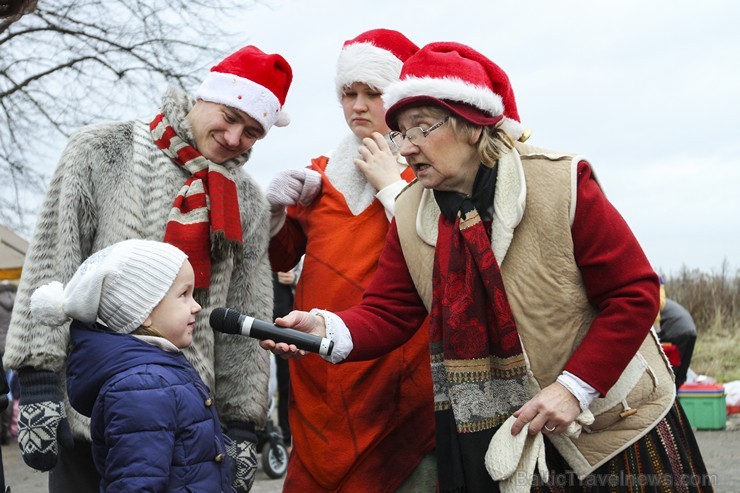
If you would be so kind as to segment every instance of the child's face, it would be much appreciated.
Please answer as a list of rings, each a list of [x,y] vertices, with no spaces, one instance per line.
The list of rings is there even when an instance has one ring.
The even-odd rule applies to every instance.
[[[179,348],[188,347],[192,342],[193,332],[195,325],[195,316],[202,308],[193,298],[194,282],[194,272],[190,263],[186,260],[181,268],[168,292],[147,318],[142,325],[156,329],[163,336]]]
[[[385,111],[382,99],[382,93],[361,82],[355,82],[345,88],[341,100],[341,102],[346,122],[354,134],[361,139],[368,137],[374,132],[378,132],[382,134],[388,133],[389,129],[385,122]]]

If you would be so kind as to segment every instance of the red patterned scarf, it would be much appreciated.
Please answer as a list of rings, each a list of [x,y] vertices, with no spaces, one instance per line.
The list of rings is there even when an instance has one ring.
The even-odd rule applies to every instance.
[[[435,393],[435,409],[437,420],[437,452],[443,460],[438,460],[441,491],[476,491],[476,486],[487,488],[491,480],[484,468],[484,456],[495,429],[530,398],[527,383],[527,370],[514,318],[507,297],[500,269],[492,250],[490,236],[474,204],[476,197],[469,199],[434,192],[443,212],[439,219],[433,271],[433,298],[430,316],[430,345]],[[484,170],[479,176],[484,187],[494,187],[495,175],[491,178],[492,170]],[[492,203],[493,189],[483,194],[481,207]]]
[[[210,284],[212,251],[215,259],[222,259],[230,252],[238,262],[241,257],[243,242],[240,213],[236,185],[232,179],[231,174],[224,166],[211,162],[178,135],[163,113],[156,116],[150,124],[151,133],[158,147],[178,165],[191,174],[176,197],[168,218],[164,241],[177,247],[187,254],[195,272],[195,288],[208,288]]]

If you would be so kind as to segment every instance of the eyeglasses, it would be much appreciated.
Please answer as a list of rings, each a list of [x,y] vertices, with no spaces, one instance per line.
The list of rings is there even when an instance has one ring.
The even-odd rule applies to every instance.
[[[420,127],[414,127],[409,129],[404,133],[397,131],[391,131],[389,134],[391,141],[400,149],[405,139],[408,139],[412,145],[419,146],[425,143],[426,139],[431,132],[441,126],[449,120],[450,116],[448,114],[445,118],[431,126],[426,130]]]

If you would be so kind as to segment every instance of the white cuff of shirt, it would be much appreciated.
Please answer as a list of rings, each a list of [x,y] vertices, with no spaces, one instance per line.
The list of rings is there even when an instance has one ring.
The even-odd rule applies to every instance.
[[[398,195],[408,184],[402,179],[399,180],[385,187],[376,193],[376,198],[381,202],[385,209],[386,215],[389,221],[393,218],[395,207],[395,200]]]
[[[351,334],[348,328],[342,319],[331,311],[315,309],[310,310],[310,314],[320,316],[324,319],[326,328],[326,338],[334,342],[332,353],[327,356],[322,356],[325,360],[335,364],[343,361],[353,349],[353,342]]]
[[[599,392],[581,379],[568,371],[564,371],[557,379],[557,382],[564,386],[568,390],[578,399],[582,411],[586,410],[595,399],[599,396]]]

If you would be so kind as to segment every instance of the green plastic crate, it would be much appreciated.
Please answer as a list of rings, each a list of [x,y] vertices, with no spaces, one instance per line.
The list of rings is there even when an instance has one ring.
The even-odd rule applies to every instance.
[[[724,394],[720,395],[704,396],[683,396],[679,394],[679,399],[692,427],[701,430],[720,430],[725,428],[727,416],[726,405],[726,397]]]

